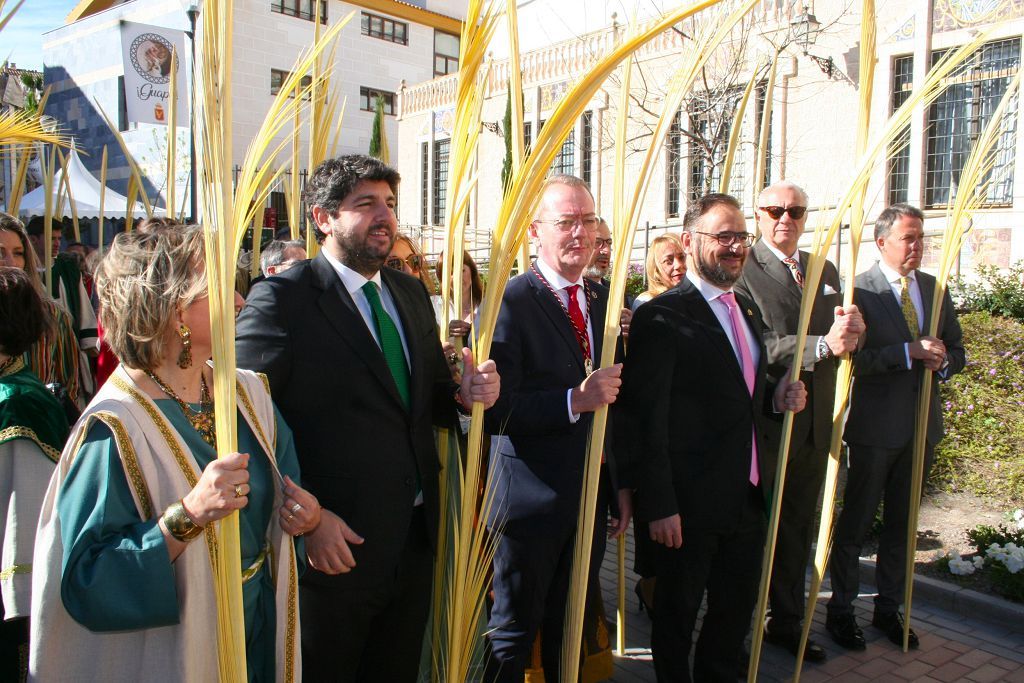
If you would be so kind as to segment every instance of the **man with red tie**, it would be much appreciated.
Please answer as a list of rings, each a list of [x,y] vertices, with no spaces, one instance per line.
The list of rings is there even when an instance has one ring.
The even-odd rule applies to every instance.
[[[762,317],[753,302],[732,290],[741,274],[753,236],[747,231],[738,201],[725,194],[709,194],[690,203],[685,216],[682,242],[689,262],[685,281],[639,308],[633,319],[620,408],[624,414],[632,476],[638,491],[638,518],[647,521],[656,547],[655,563],[658,578],[654,599],[652,645],[657,680],[676,683],[691,681],[688,660],[698,611],[706,591],[708,607],[695,652],[693,680],[733,680],[756,598],[766,530],[766,511],[774,486],[775,454],[768,445],[769,419],[780,419],[782,410],[802,411],[807,395],[803,383],[767,379]]]
[[[547,179],[538,211],[529,231],[539,255],[528,271],[511,280],[504,294],[490,356],[502,370],[502,391],[486,417],[487,432],[493,435],[488,486],[492,501],[488,523],[496,537],[493,586],[494,602],[488,627],[488,657],[484,680],[522,683],[536,633],[541,630],[542,658],[546,680],[557,681],[585,459],[593,411],[616,400],[620,383],[621,365],[599,368],[608,289],[588,281],[582,275],[592,259],[599,222],[592,196],[584,180],[562,174]],[[616,476],[613,457],[609,457],[609,469],[618,498],[619,519],[613,520],[612,533],[616,536],[625,530],[631,516],[631,491]],[[604,520],[599,518],[594,541],[603,542]]]

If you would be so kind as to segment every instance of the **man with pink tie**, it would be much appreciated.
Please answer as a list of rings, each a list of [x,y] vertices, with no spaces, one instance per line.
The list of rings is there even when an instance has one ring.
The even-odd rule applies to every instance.
[[[710,194],[691,202],[685,216],[682,242],[689,261],[685,281],[639,308],[631,324],[630,351],[624,366],[621,402],[633,475],[639,494],[638,518],[649,523],[651,538],[657,543],[655,561],[658,579],[654,599],[652,645],[658,681],[733,680],[755,602],[766,530],[767,506],[773,492],[776,455],[769,446],[769,430],[777,430],[783,410],[803,410],[807,393],[802,383],[783,380],[773,386],[767,377],[762,318],[752,301],[733,292],[752,242],[737,200],[725,194]],[[706,591],[708,607],[696,648],[692,679],[688,661],[697,615]]]

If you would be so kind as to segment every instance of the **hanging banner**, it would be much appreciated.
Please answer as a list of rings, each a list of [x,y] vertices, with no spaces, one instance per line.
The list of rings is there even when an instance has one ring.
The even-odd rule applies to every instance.
[[[180,30],[122,21],[121,26],[126,110],[128,122],[167,125],[170,103],[170,78],[172,49],[177,51],[179,64],[177,88],[178,96],[177,122],[181,125],[188,125],[188,99],[185,95],[188,91],[184,33]]]

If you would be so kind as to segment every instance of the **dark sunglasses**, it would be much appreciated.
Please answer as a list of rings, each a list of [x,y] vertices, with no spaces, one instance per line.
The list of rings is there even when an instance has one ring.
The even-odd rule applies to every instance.
[[[792,219],[797,220],[801,219],[807,211],[807,207],[803,206],[793,206],[786,208],[778,206],[767,206],[759,208],[775,220],[779,220],[786,212]]]
[[[409,268],[415,271],[419,271],[422,264],[422,259],[420,255],[412,254],[404,259],[404,263],[409,266]],[[403,259],[396,257],[390,257],[385,262],[385,266],[398,270],[403,270]]]

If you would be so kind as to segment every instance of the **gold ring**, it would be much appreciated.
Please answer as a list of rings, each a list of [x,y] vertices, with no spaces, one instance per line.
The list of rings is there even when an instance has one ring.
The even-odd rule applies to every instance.
[[[287,518],[290,522],[291,521],[295,519],[295,515],[290,513]]]
[[[290,508],[293,513],[297,512],[302,509],[302,506],[298,503],[297,502]]]
[[[451,352],[447,357],[449,364],[453,366],[457,364],[458,360],[458,356],[455,352]]]
[[[235,497],[241,497],[243,496],[243,492],[242,488],[240,484],[236,484],[234,487]]]

